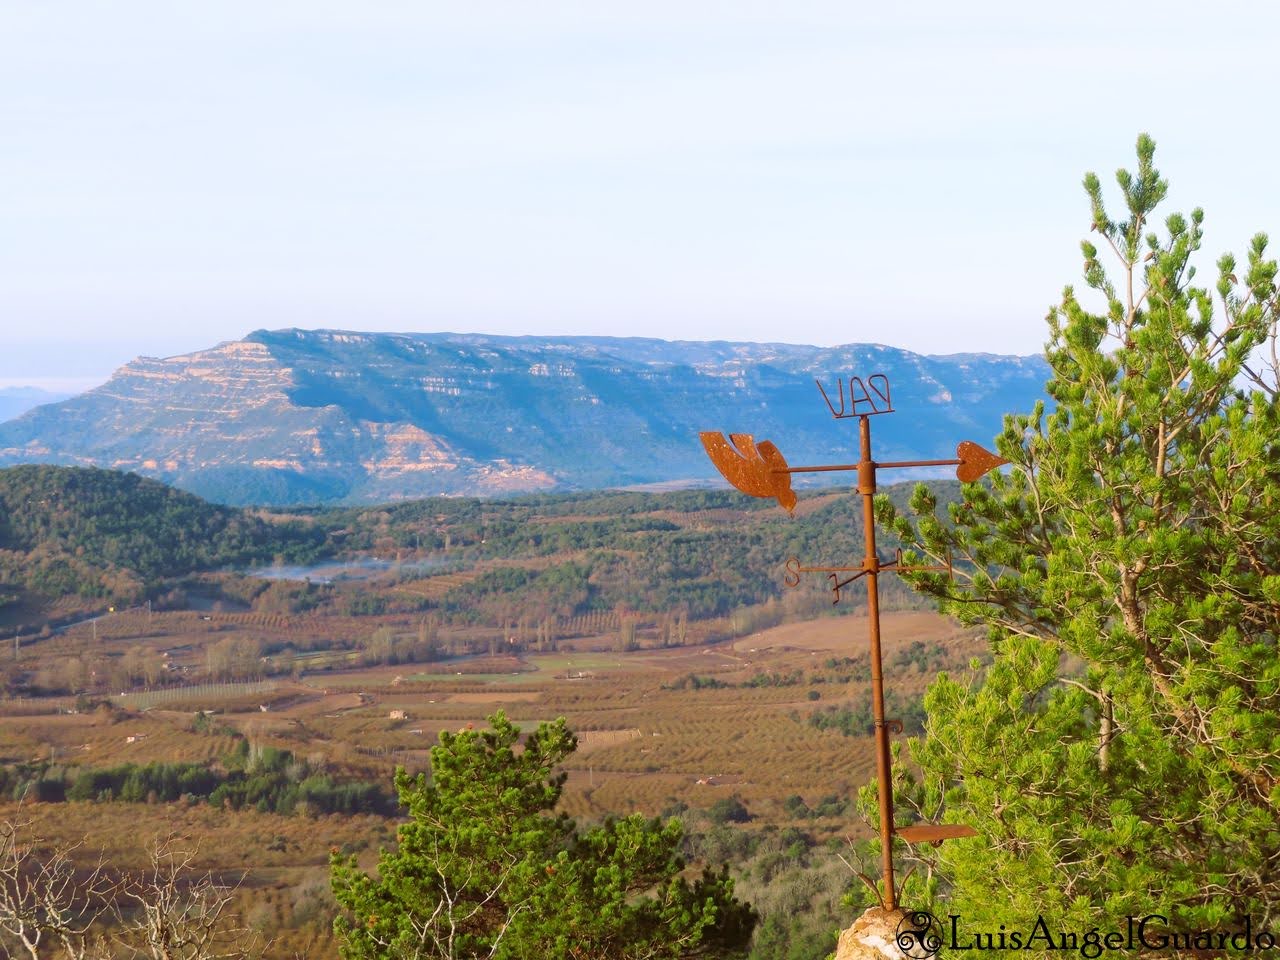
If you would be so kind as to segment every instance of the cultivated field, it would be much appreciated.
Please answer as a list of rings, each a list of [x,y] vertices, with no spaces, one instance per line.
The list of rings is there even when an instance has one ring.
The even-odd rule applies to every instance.
[[[64,696],[0,704],[0,761],[36,766],[71,781],[80,769],[186,761],[219,769],[244,739],[256,752],[273,746],[337,780],[390,784],[395,766],[422,771],[439,732],[481,724],[499,708],[524,728],[563,715],[580,737],[580,750],[569,760],[562,809],[584,821],[635,811],[651,814],[705,810],[723,798],[737,798],[751,811],[750,831],[791,823],[796,796],[812,809],[833,797],[846,799],[873,776],[872,739],[860,730],[851,736],[810,722],[815,711],[854,709],[868,700],[866,619],[847,616],[775,627],[722,643],[616,652],[611,636],[566,641],[556,652],[468,656],[439,662],[340,668],[321,673],[119,692],[97,705]],[[200,865],[228,879],[245,876],[245,914],[275,940],[272,956],[332,956],[326,862],[331,848],[359,851],[373,864],[377,848],[394,839],[395,818],[219,809],[202,800],[170,802],[33,802],[29,794],[24,803],[0,806],[0,817],[29,819],[48,840],[77,841],[121,866],[141,866],[148,839],[174,832],[200,838]],[[342,623],[230,613],[207,616],[179,613],[117,620],[99,631],[93,656],[110,659],[138,646],[165,654],[175,674],[228,635],[251,633],[259,642],[303,630],[342,631]],[[917,699],[938,669],[963,670],[983,646],[971,633],[936,615],[906,612],[883,615],[886,686],[903,703]],[[818,817],[805,825],[816,837],[868,836],[867,828],[847,804],[839,815]],[[83,626],[41,644],[46,658],[86,653]]]

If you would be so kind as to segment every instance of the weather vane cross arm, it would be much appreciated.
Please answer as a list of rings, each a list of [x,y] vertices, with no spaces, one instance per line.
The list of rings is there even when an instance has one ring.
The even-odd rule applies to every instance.
[[[752,496],[776,498],[788,511],[793,510],[797,499],[791,488],[789,475],[797,473],[857,471],[861,465],[857,463],[791,467],[774,444],[769,441],[755,442],[752,434],[733,433],[728,439],[719,431],[702,431],[700,438],[710,458],[722,475],[738,490]],[[947,459],[871,462],[875,469],[881,469],[956,466],[956,477],[963,482],[975,482],[993,469],[1010,462],[971,441],[961,441],[957,447],[956,457]]]

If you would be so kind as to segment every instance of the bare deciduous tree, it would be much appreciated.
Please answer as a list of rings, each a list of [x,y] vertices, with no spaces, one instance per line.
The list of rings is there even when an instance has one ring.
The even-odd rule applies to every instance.
[[[117,941],[136,958],[152,960],[246,960],[260,952],[257,934],[233,910],[244,875],[231,884],[217,879],[211,871],[197,873],[194,865],[199,847],[190,838],[173,834],[155,840],[149,850],[149,866],[141,876],[128,878],[120,884],[113,901],[120,929]]]
[[[110,909],[114,887],[101,860],[87,869],[78,868],[71,855],[84,843],[49,845],[40,837],[29,837],[31,822],[24,820],[0,820],[0,946],[16,956],[27,955],[33,960],[53,956],[56,950],[70,960],[88,960],[102,956],[102,940],[98,922]]]
[[[85,843],[50,843],[32,833],[31,820],[0,820],[0,956],[49,960],[250,960],[261,955],[260,939],[233,909],[245,876],[227,884],[209,871],[199,873],[195,868],[198,846],[187,837],[172,834],[155,840],[149,848],[149,866],[139,875],[116,875],[101,858],[90,865],[78,865],[73,856]]]

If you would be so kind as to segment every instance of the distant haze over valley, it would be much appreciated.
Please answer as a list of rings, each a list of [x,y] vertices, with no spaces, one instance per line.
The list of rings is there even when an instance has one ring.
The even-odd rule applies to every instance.
[[[973,354],[932,357],[880,345],[813,346],[596,337],[508,337],[465,334],[385,334],[289,329],[255,332],[244,339],[165,359],[142,357],[119,369],[108,382],[79,396],[38,407],[0,425],[0,465],[35,463],[94,465],[151,475],[216,501],[241,504],[372,502],[440,494],[491,495],[649,484],[711,482],[716,476],[697,438],[701,429],[747,432],[776,441],[792,464],[852,460],[856,434],[852,422],[834,422],[813,382],[883,373],[890,379],[896,413],[875,420],[876,456],[885,459],[948,457],[960,438],[989,443],[1007,412],[1027,410],[1042,393],[1048,370],[1042,358]],[[0,391],[0,417],[5,416],[6,391]]]
[[[9,386],[0,388],[0,423],[13,418],[39,405],[58,401],[71,396],[71,391],[52,391],[32,386]]]

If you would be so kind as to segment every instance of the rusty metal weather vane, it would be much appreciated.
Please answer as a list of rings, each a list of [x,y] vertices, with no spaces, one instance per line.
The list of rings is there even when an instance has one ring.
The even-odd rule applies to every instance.
[[[707,431],[700,434],[704,447],[721,474],[737,489],[752,496],[773,498],[790,513],[798,501],[791,487],[791,475],[798,473],[857,471],[857,494],[861,496],[865,550],[861,564],[854,566],[802,566],[797,557],[787,560],[785,578],[787,586],[798,586],[801,574],[811,572],[827,573],[837,604],[843,589],[865,576],[867,590],[872,693],[876,749],[882,865],[885,889],[881,901],[891,911],[898,905],[893,872],[893,841],[895,836],[910,843],[931,842],[936,844],[946,839],[976,835],[972,827],[952,824],[894,826],[889,732],[902,733],[902,721],[885,719],[878,597],[879,573],[951,569],[947,566],[903,566],[901,549],[892,562],[881,562],[876,548],[874,506],[877,470],[884,469],[955,465],[957,479],[971,483],[1007,461],[967,440],[958,444],[955,459],[876,462],[871,457],[870,417],[894,412],[888,377],[877,372],[864,380],[852,375],[847,383],[838,378],[835,392],[839,409],[820,382],[815,381],[834,419],[859,419],[859,458],[858,463],[791,467],[771,441],[756,442],[751,434],[731,434],[727,441],[721,432]]]

